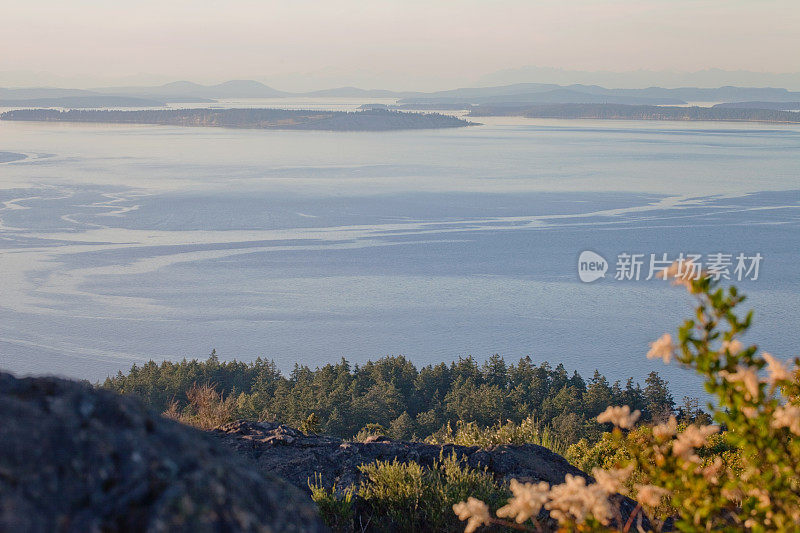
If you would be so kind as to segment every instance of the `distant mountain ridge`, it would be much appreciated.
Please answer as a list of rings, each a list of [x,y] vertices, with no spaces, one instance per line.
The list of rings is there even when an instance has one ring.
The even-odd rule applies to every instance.
[[[714,88],[687,87],[675,88],[650,87],[635,89],[611,89],[597,85],[572,84],[562,85],[543,83],[520,83],[487,87],[468,87],[436,92],[398,92],[389,90],[342,87],[302,93],[285,92],[253,80],[231,80],[219,84],[203,85],[188,81],[178,81],[156,86],[105,87],[88,90],[50,88],[0,89],[0,100],[13,101],[58,98],[87,98],[83,103],[91,102],[90,96],[101,102],[103,97],[140,98],[166,103],[212,102],[218,99],[315,97],[322,98],[372,98],[399,99],[399,104],[431,107],[437,105],[481,105],[568,104],[683,105],[695,102],[800,102],[800,93],[773,87],[744,87],[726,86]],[[93,107],[125,107],[106,99],[104,103]]]
[[[106,95],[91,95],[69,96],[42,98],[20,99],[13,99],[7,100],[0,97],[0,107],[41,107],[45,108],[54,107],[78,109],[108,107],[162,107],[166,105],[164,101],[146,98],[128,96]]]
[[[47,87],[34,87],[30,88],[0,88],[0,99],[18,99],[55,98],[81,96],[91,96],[101,94],[93,91],[80,89],[67,89]]]
[[[671,89],[652,87],[641,89],[609,89],[595,85],[583,85],[577,84],[564,87],[559,85],[536,83],[521,83],[496,87],[466,88],[430,93],[423,96],[403,99],[400,103],[443,103],[464,102],[476,104],[501,104],[513,102],[524,103],[609,103],[651,105],[679,105],[691,102],[718,102],[752,100],[775,101],[794,101],[800,99],[800,92],[793,92],[780,88],[722,87],[710,89],[691,87]]]
[[[622,88],[629,88],[655,86],[668,87],[703,87],[707,88],[727,86],[752,87],[770,86],[775,87],[786,87],[792,90],[800,90],[800,72],[788,73],[775,73],[740,70],[728,70],[712,68],[691,72],[639,70],[621,72],[609,71],[589,71],[569,70],[551,67],[523,66],[501,70],[484,75],[475,80],[475,86],[495,86],[526,82],[534,80],[542,82],[567,86],[573,84],[580,83]]]
[[[127,87],[115,87],[92,89],[96,92],[111,94],[158,96],[189,96],[207,98],[263,98],[282,97],[292,94],[277,90],[257,81],[251,80],[231,80],[215,85],[203,85],[188,81],[177,81],[158,86],[142,87],[131,86]]]
[[[476,89],[458,90],[451,92],[452,96],[430,96],[401,99],[402,104],[452,104],[458,102],[467,102],[474,105],[507,105],[530,104],[568,103],[608,103],[654,105],[682,105],[687,103],[683,100],[678,98],[665,96],[642,96],[621,94],[611,91],[600,90],[584,91],[574,87],[568,88],[557,86],[552,87],[544,85],[532,87],[528,83],[523,86],[512,86],[496,88],[490,88],[489,92]],[[491,93],[492,89],[499,89],[497,93]],[[518,88],[520,92],[514,92]]]

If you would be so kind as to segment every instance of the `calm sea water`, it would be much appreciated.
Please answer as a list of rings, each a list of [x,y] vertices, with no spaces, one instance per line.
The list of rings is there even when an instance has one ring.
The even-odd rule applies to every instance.
[[[688,295],[657,281],[614,281],[610,276],[591,284],[580,283],[576,270],[578,253],[589,248],[614,262],[618,253],[762,253],[760,279],[741,283],[757,322],[750,339],[782,357],[796,356],[800,342],[800,128],[759,124],[612,122],[497,119],[480,126],[453,130],[371,133],[296,132],[0,122],[0,367],[22,374],[56,374],[96,380],[149,359],[204,357],[215,347],[222,358],[272,357],[286,371],[297,362],[315,366],[344,357],[354,362],[401,353],[420,365],[471,355],[481,360],[496,352],[511,360],[528,355],[589,374],[596,368],[613,379],[639,378],[656,369],[670,380],[677,397],[700,394],[699,384],[688,372],[645,359],[648,342],[675,328],[691,309]]]

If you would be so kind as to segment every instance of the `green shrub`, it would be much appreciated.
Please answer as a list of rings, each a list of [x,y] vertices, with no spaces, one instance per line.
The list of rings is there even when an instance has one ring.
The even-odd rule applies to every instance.
[[[354,436],[352,440],[356,442],[365,442],[369,437],[378,436],[387,436],[388,432],[387,428],[377,423],[369,423],[359,430],[359,432]]]
[[[300,424],[298,429],[304,433],[309,434],[314,434],[318,432],[320,425],[319,417],[314,413],[312,411],[304,421]]]
[[[553,433],[549,426],[542,426],[533,416],[524,419],[518,424],[510,420],[505,423],[498,423],[490,427],[483,427],[473,422],[458,421],[454,430],[450,423],[424,440],[433,444],[454,444],[466,446],[476,446],[484,448],[505,444],[534,444],[542,446],[562,455],[566,452],[566,447]]]
[[[352,487],[348,487],[343,491],[338,491],[335,484],[329,489],[324,487],[321,475],[317,473],[313,482],[309,480],[308,484],[311,491],[312,500],[317,504],[321,517],[328,527],[335,532],[348,532],[353,530],[354,496],[354,491]]]
[[[443,456],[430,468],[426,468],[415,462],[379,461],[359,467],[363,477],[357,490],[350,488],[344,491],[324,488],[319,477],[310,485],[313,499],[318,505],[324,520],[335,531],[348,531],[364,529],[371,531],[438,532],[457,531],[461,529],[460,523],[452,512],[452,505],[472,495],[477,495],[495,510],[503,504],[508,495],[507,490],[495,483],[493,476],[486,471],[471,468],[454,455]],[[353,497],[354,491],[357,495],[357,504]]]

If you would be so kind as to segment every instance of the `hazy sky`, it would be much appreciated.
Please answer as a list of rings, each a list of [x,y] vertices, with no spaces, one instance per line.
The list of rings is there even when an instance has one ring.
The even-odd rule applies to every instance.
[[[145,82],[184,79],[207,83],[234,78],[258,79],[288,90],[347,84],[404,89],[447,88],[468,83],[490,72],[529,64],[575,70],[603,70],[624,71],[641,69],[691,71],[711,68],[800,73],[800,0],[395,0],[264,1],[140,0],[133,2],[101,0],[0,0],[0,83],[25,82],[37,73],[48,73],[56,81],[75,86],[120,82]]]

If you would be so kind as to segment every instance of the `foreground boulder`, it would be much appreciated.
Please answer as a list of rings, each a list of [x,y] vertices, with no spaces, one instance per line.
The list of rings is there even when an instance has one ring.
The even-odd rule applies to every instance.
[[[264,474],[202,432],[177,424],[145,409],[136,399],[93,388],[89,385],[53,378],[18,379],[0,372],[0,531],[52,532],[135,531],[218,531],[309,532],[324,531],[312,502],[297,489],[269,474]]]

